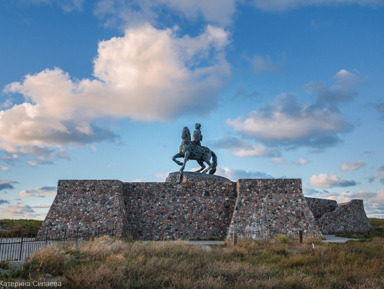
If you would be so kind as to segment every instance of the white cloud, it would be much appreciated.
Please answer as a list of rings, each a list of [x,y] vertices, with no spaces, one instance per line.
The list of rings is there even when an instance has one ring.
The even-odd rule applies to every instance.
[[[224,80],[230,73],[229,65],[225,59],[223,50],[229,41],[227,32],[220,28],[209,25],[201,35],[192,38],[188,36],[180,37],[171,29],[159,30],[149,25],[128,29],[123,37],[116,37],[99,43],[98,54],[94,62],[94,79],[72,80],[68,74],[58,68],[45,70],[35,75],[27,75],[23,82],[13,82],[6,87],[5,92],[22,94],[27,102],[0,111],[0,147],[11,154],[35,149],[56,151],[70,142],[82,144],[113,139],[117,136],[108,129],[97,127],[92,123],[96,120],[110,118],[114,119],[129,118],[136,121],[168,121],[186,113],[197,114],[208,113],[216,107],[220,90]]]
[[[364,6],[379,6],[383,5],[383,0],[253,0],[249,2],[253,4],[253,5],[262,10],[272,12],[282,12],[286,10],[303,6],[310,6],[317,5],[315,6],[328,5],[339,5],[356,4]]]
[[[363,82],[363,78],[359,77],[355,74],[348,71],[342,68],[334,77],[335,83],[329,87],[323,82],[319,81],[315,82],[311,82],[304,86],[304,88],[308,93],[312,93],[318,96],[317,102],[321,105],[333,105],[339,103],[351,101],[357,93],[356,89],[356,85]]]
[[[246,137],[254,139],[268,145],[295,147],[304,146],[311,147],[317,149],[323,149],[335,145],[341,141],[340,135],[351,130],[354,127],[342,118],[340,110],[335,106],[341,102],[350,101],[356,93],[355,86],[358,82],[355,75],[345,70],[341,70],[335,75],[336,82],[329,88],[324,84],[312,83],[306,86],[306,91],[316,93],[317,99],[314,104],[303,104],[299,103],[297,97],[291,94],[281,94],[273,103],[261,107],[257,110],[251,112],[247,115],[239,117],[235,119],[228,119],[226,123]]]
[[[18,202],[18,203],[10,205],[6,208],[0,208],[0,215],[1,215],[7,218],[12,217],[10,218],[17,217],[15,218],[32,219],[42,219],[45,217],[46,213],[36,213],[30,205],[25,204],[21,202]]]
[[[41,198],[48,196],[56,196],[57,190],[57,188],[55,187],[39,187],[41,188],[36,188],[32,189],[30,188],[26,190],[21,191],[19,194],[19,196],[23,198],[28,197],[43,197]]]
[[[344,171],[355,171],[364,166],[365,166],[365,163],[362,161],[360,160],[354,163],[343,163],[341,166],[341,170]]]
[[[39,203],[36,205],[31,207],[34,208],[49,208],[52,206],[48,204],[39,204]]]
[[[281,95],[273,105],[250,113],[244,117],[240,117],[234,120],[228,119],[227,122],[234,130],[239,132],[246,136],[268,144],[279,145],[299,145],[316,147],[320,148],[337,143],[339,140],[336,134],[344,131],[347,126],[346,122],[342,119],[338,112],[327,108],[315,108],[308,105],[298,105],[296,97],[289,95]],[[287,105],[293,106],[287,109]]]
[[[214,143],[214,147],[221,149],[226,149],[231,151],[235,156],[242,157],[272,157],[280,155],[277,151],[269,149],[261,144],[257,145],[251,143],[244,140],[240,138],[236,137],[227,136],[220,139]]]
[[[0,166],[0,170],[6,172],[4,171],[8,171],[11,169],[8,167]]]
[[[321,174],[317,175],[312,175],[309,182],[309,185],[313,187],[319,188],[323,188],[342,187],[354,186],[358,183],[352,180],[350,181],[340,179],[340,175],[336,175],[332,174],[331,175],[325,174]]]
[[[155,174],[154,176],[159,179],[164,180],[168,177],[168,173],[155,173]]]
[[[12,215],[20,216],[33,214],[36,212],[28,205],[20,203],[16,203],[18,204],[13,204],[8,207],[8,212]]]
[[[295,165],[304,165],[308,163],[309,161],[305,159],[301,158],[300,158],[296,161],[292,161],[286,162],[283,158],[277,157],[273,158],[272,157],[272,162],[276,164],[280,164]]]
[[[236,10],[236,0],[212,0],[208,1],[194,0],[142,0],[138,1],[124,0],[100,0],[97,4],[94,13],[101,19],[105,20],[105,25],[118,25],[126,27],[128,25],[137,25],[145,22],[149,22],[153,24],[157,23],[159,14],[165,13],[164,11],[171,11],[189,20],[196,21],[202,19],[210,23],[215,23],[221,25],[230,25],[232,17]]]
[[[35,167],[37,166],[37,162],[33,161],[27,161],[27,162],[30,166]]]
[[[276,164],[280,164],[284,163],[284,159],[280,157],[274,157],[273,159],[272,157],[272,162]]]

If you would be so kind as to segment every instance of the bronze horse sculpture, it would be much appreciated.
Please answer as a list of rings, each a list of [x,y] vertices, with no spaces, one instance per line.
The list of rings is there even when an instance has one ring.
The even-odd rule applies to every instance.
[[[214,152],[207,147],[196,145],[192,143],[191,139],[191,135],[190,131],[188,127],[184,127],[182,133],[182,142],[179,148],[179,152],[171,159],[181,166],[180,172],[182,173],[188,160],[196,160],[201,167],[197,172],[206,173],[209,171],[209,174],[213,174],[216,172],[217,162],[217,157]],[[179,162],[181,161],[175,160],[178,158],[184,158],[184,162]],[[209,167],[204,166],[204,161]],[[212,158],[212,163],[210,162]]]

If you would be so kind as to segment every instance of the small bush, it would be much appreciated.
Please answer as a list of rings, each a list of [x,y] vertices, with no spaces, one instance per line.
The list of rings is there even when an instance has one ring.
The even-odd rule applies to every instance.
[[[290,239],[285,235],[280,235],[276,237],[276,240],[281,243],[289,243]]]
[[[53,247],[49,246],[39,250],[34,253],[30,258],[31,271],[39,274],[43,274],[48,273],[54,275],[59,275],[65,272],[67,263],[68,262],[68,258],[65,254],[64,250],[58,247]]]

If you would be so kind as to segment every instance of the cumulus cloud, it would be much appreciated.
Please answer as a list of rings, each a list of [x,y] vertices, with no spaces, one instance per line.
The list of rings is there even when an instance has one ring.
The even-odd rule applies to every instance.
[[[17,215],[17,216],[34,214],[35,212],[30,206],[25,204],[19,203],[15,204],[13,204],[8,207],[8,212],[12,215]]]
[[[25,102],[4,110],[0,110],[0,147],[6,151],[15,154],[35,150],[52,150],[44,154],[51,154],[69,143],[83,144],[106,140],[114,140],[117,136],[109,129],[94,125],[95,120],[129,118],[136,121],[168,121],[186,113],[195,114],[208,113],[216,107],[220,90],[224,83],[223,81],[230,73],[229,65],[225,59],[223,50],[229,41],[227,32],[220,28],[208,25],[203,33],[195,37],[186,36],[178,37],[175,30],[168,29],[160,30],[148,25],[126,29],[124,37],[116,37],[99,43],[98,54],[94,62],[94,79],[75,80],[59,68],[45,70],[34,75],[27,75],[23,81],[11,83],[6,87],[5,92],[23,94]]]
[[[277,151],[269,149],[262,145],[255,145],[240,138],[230,136],[226,136],[213,143],[213,146],[220,149],[224,149],[232,151],[235,156],[242,157],[269,157],[278,156],[279,154]]]
[[[274,178],[273,176],[263,172],[255,171],[249,171],[238,169],[232,169],[224,167],[218,167],[217,170],[217,174],[225,177],[233,181],[237,181],[239,179],[261,178]]]
[[[8,171],[11,169],[8,167],[0,166],[0,170],[6,172],[4,171]]]
[[[380,179],[380,181],[383,185],[384,183],[384,166],[380,166],[382,167],[378,168],[378,173],[374,175],[372,175],[369,179],[369,181],[370,183],[376,180],[376,179]]]
[[[344,171],[355,171],[359,169],[364,166],[365,166],[365,163],[362,161],[360,160],[354,163],[343,163],[341,166],[341,170]]]
[[[239,117],[235,119],[228,119],[227,122],[233,129],[248,138],[254,139],[270,146],[286,146],[290,148],[305,146],[315,149],[323,149],[338,144],[341,140],[341,135],[351,130],[354,127],[344,119],[336,105],[343,101],[350,101],[356,93],[355,86],[357,83],[353,74],[345,70],[341,70],[335,75],[336,81],[329,89],[325,86],[321,89],[313,83],[306,86],[306,91],[311,91],[317,94],[317,99],[315,103],[311,104],[305,104],[299,103],[297,96],[290,94],[282,94],[276,98],[274,102],[263,106],[247,115]]]
[[[332,174],[331,175],[325,174],[320,174],[318,175],[312,175],[309,182],[309,185],[316,188],[322,188],[343,187],[354,186],[358,184],[356,182],[352,180],[349,181],[345,180],[341,180],[340,175],[336,175]]]
[[[14,188],[13,184],[18,183],[13,181],[1,180],[0,178],[0,191],[3,190],[10,189],[14,189]]]
[[[227,124],[233,127],[234,130],[239,132],[246,136],[270,145],[279,145],[295,147],[298,146],[307,146],[317,148],[325,148],[336,144],[340,142],[339,134],[349,130],[351,125],[344,121],[338,112],[327,108],[319,108],[307,105],[300,105],[294,95],[281,95],[274,104],[265,106],[258,110],[253,111],[246,116],[240,117],[234,120],[228,119]]]
[[[51,187],[47,186],[47,187],[34,188],[34,189],[29,188],[29,189],[21,191],[19,194],[19,196],[23,198],[28,197],[39,197],[43,198],[47,196],[56,196],[57,190],[57,188],[55,187]]]
[[[203,19],[208,22],[223,25],[227,25],[231,23],[231,19],[236,10],[236,0],[212,0],[208,1],[192,0],[142,0],[138,1],[126,0],[99,0],[94,11],[96,16],[105,21],[105,25],[123,26],[140,24],[147,22],[154,24],[158,23],[158,18],[168,10],[180,16],[193,21]]]
[[[283,12],[290,9],[297,8],[303,6],[307,6],[336,5],[340,5],[355,4],[365,6],[370,6],[374,7],[383,5],[383,0],[253,0],[249,2],[258,8],[265,11],[272,12]]]
[[[319,105],[330,104],[336,104],[351,101],[353,97],[357,95],[356,85],[363,81],[357,75],[346,70],[342,69],[334,76],[335,82],[331,87],[328,87],[326,83],[322,82],[311,82],[304,86],[305,91],[315,94],[317,97],[317,101]]]

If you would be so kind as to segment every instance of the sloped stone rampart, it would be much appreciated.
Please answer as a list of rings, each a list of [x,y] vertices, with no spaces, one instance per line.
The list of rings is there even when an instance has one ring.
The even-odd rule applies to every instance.
[[[316,220],[320,219],[325,213],[334,211],[338,206],[338,203],[334,200],[323,199],[306,197],[306,200],[310,209],[312,212]]]
[[[321,233],[302,193],[301,183],[301,179],[240,179],[237,183],[237,187],[238,195],[236,200],[235,209],[229,230],[228,239],[234,233],[241,238],[259,239],[272,238],[281,235],[286,235],[290,237],[297,238],[299,230],[303,231],[304,236],[321,237]]]
[[[60,180],[58,183],[57,194],[45,219],[38,233],[38,238],[46,238],[44,237],[54,238],[63,237],[66,232],[72,230],[79,228],[83,230],[91,229],[93,230],[99,228],[100,232],[114,229],[116,234],[121,236],[126,229],[127,223],[127,218],[126,209],[124,205],[124,199],[123,182],[116,180]]]
[[[371,227],[365,212],[363,204],[363,200],[354,199],[349,202],[340,204],[338,206],[334,211],[325,213],[318,221],[318,224],[323,234],[330,234],[342,232],[364,232],[369,231]]]

